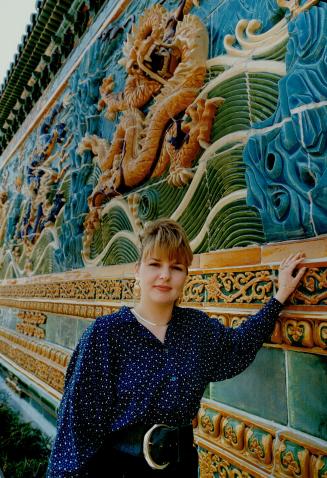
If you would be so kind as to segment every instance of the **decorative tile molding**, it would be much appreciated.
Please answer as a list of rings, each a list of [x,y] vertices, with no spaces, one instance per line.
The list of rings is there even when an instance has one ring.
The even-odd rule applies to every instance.
[[[24,301],[12,299],[0,299],[0,304],[6,307],[19,308],[31,310],[42,311],[50,313],[72,316],[76,316],[84,318],[96,318],[96,317],[113,313],[120,306],[104,306],[96,304],[79,303],[55,302],[43,302],[37,300],[33,301]]]
[[[223,305],[234,306],[240,304],[262,304],[267,302],[274,292],[274,284],[276,281],[277,267],[267,268],[263,266],[252,267],[226,268],[214,273],[207,271],[202,271],[202,273],[194,276],[191,273],[184,290],[184,302],[206,302],[206,306],[213,305]],[[289,305],[296,305],[327,306],[327,293],[326,264],[321,263],[321,267],[309,267],[305,275],[301,284],[289,300]]]
[[[286,433],[282,433],[278,435],[275,446],[275,475],[287,478],[290,476],[297,476],[301,478],[318,477],[322,477],[326,476],[327,468],[327,450],[323,451],[318,449],[313,445],[303,443],[299,440],[295,439],[291,434]]]
[[[268,269],[263,269],[259,270],[252,270],[238,271],[228,270],[216,273],[203,275],[204,281],[205,296],[204,301],[211,304],[252,303],[264,303],[268,301],[272,294],[273,289],[272,276],[272,271]],[[186,291],[185,295],[186,302],[190,302]]]
[[[190,272],[184,289],[183,300],[184,304],[206,304],[206,306],[225,306],[232,307],[241,304],[265,304],[274,293],[274,284],[276,280],[275,272],[278,266],[268,268],[263,265],[259,266],[232,268],[224,268],[217,272],[205,270],[200,271],[194,270]],[[60,299],[83,300],[104,300],[112,302],[121,301],[133,301],[134,278],[105,278],[81,280],[66,280],[49,282],[21,283],[17,280],[14,284],[0,285],[0,298],[6,298],[14,297],[43,298],[53,300]],[[322,311],[327,305],[327,281],[326,276],[327,272],[326,263],[322,263],[321,267],[309,268],[305,274],[301,284],[289,300],[290,305],[303,305],[320,306]]]
[[[185,285],[183,293],[183,302],[188,302],[201,303],[205,302],[206,292],[207,281],[204,275],[199,274],[195,274],[189,276]]]
[[[316,478],[324,477],[327,470],[327,443],[313,437],[304,436],[288,428],[279,426],[266,420],[262,420],[213,402],[204,399],[200,410],[198,414],[197,427],[195,431],[197,444],[199,445],[200,473],[200,478],[211,478],[219,476],[266,477],[271,476],[283,478],[293,477],[304,478]]]
[[[230,457],[225,457],[216,453],[210,447],[202,448],[202,444],[199,440],[199,458],[200,474],[200,478],[210,478],[223,476],[230,477],[228,476],[247,478],[261,478],[268,476],[256,473],[249,473],[244,465],[242,468],[236,465]]]
[[[251,462],[257,466],[260,465],[268,474],[272,467],[272,444],[277,428],[271,427],[259,427],[255,424],[245,421],[242,416],[237,415],[231,416],[227,411],[218,408],[218,405],[210,405],[204,402],[198,414],[198,423],[197,434],[198,438],[204,438],[213,444],[227,450],[231,451],[241,458]],[[215,434],[211,433],[214,428]]]
[[[322,305],[327,304],[327,269],[324,267],[311,267],[306,273],[303,282],[303,287],[296,290],[291,299],[292,304],[297,304]]]
[[[30,324],[38,317],[44,317],[44,313],[48,313],[92,319],[102,315],[111,314],[124,304],[135,304],[133,295],[134,279],[131,267],[122,272],[123,278],[118,276],[116,270],[112,278],[106,278],[104,273],[92,276],[89,272],[76,271],[71,273],[68,281],[66,274],[57,274],[52,282],[40,276],[29,281],[25,279],[10,281],[3,281],[0,287],[0,306],[22,309],[24,317],[29,317],[29,326],[18,324],[18,328],[24,333],[31,334],[32,328],[39,338],[44,335],[42,330]],[[210,269],[194,267],[190,272],[184,290],[181,306],[200,307],[211,316],[215,317],[227,326],[236,327],[272,297],[275,291],[277,272],[277,265],[269,266],[262,264],[247,265],[236,267],[223,267],[217,270],[212,262]],[[325,317],[326,311],[326,262],[318,262],[316,267],[309,267],[299,287],[291,297],[278,320],[268,346],[327,355],[327,322]],[[195,257],[195,263],[201,263],[202,256]],[[105,273],[110,274],[110,266]],[[242,255],[246,255],[245,247]]]
[[[274,331],[271,337],[271,345],[276,345],[286,349],[308,351],[315,353],[327,354],[327,330],[327,321],[324,316],[318,317],[313,314],[306,314],[305,317],[295,314],[293,315],[282,313],[276,323]],[[233,313],[213,312],[207,311],[209,316],[217,319],[224,325],[230,327],[238,327],[243,321],[247,320],[247,315],[243,313]]]
[[[323,349],[327,349],[327,320],[323,318],[316,319],[313,317],[304,319],[300,317],[296,317],[292,318],[283,318],[282,323],[282,331],[280,339],[282,343],[292,346],[297,346],[307,348],[320,347]]]
[[[34,337],[41,339],[45,339],[45,330],[38,326],[46,323],[47,317],[45,314],[39,312],[29,311],[22,311],[17,314],[18,319],[19,318],[23,320],[16,325],[16,330],[26,335]]]
[[[0,353],[24,370],[33,374],[43,382],[59,392],[63,393],[64,383],[65,371],[70,359],[70,354],[63,350],[60,350],[54,346],[26,338],[19,334],[0,327]]]
[[[59,299],[86,300],[108,300],[112,301],[125,300],[131,300],[133,297],[133,291],[134,279],[98,279],[96,280],[77,280],[48,283],[38,283],[31,285],[18,285],[0,286],[0,293],[1,297],[12,297],[45,298],[52,300]]]

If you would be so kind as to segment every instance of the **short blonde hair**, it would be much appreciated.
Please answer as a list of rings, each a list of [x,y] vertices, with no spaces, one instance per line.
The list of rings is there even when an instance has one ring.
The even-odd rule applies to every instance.
[[[154,251],[160,250],[166,252],[169,260],[178,259],[179,263],[185,264],[187,271],[193,260],[193,254],[185,231],[179,223],[169,218],[160,218],[146,223],[142,232],[139,237],[141,247],[140,250],[140,256],[138,262],[139,265],[142,260],[149,256],[150,253]]]

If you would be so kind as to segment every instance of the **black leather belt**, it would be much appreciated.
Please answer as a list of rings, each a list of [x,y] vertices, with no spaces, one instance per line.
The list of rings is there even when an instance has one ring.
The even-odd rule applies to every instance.
[[[190,424],[179,426],[172,426],[164,424],[156,424],[149,428],[149,426],[139,424],[130,426],[122,430],[113,433],[111,437],[111,446],[116,450],[136,456],[143,456],[151,468],[159,470],[165,468],[170,464],[182,462],[189,455],[189,451],[193,444],[193,426]]]

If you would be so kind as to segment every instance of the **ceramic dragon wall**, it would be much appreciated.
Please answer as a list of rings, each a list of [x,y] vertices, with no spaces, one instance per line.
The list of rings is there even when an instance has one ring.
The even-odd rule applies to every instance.
[[[9,278],[67,270],[88,265],[106,265],[131,262],[137,257],[137,235],[145,220],[165,215],[179,220],[188,232],[195,253],[270,241],[317,236],[326,233],[325,208],[325,137],[324,70],[325,46],[323,25],[325,17],[324,4],[318,5],[288,19],[278,5],[272,1],[244,12],[254,18],[237,20],[237,15],[225,25],[218,20],[210,38],[207,26],[196,13],[188,14],[192,2],[183,2],[179,8],[169,9],[159,3],[148,9],[131,7],[129,13],[107,29],[89,50],[69,79],[68,85],[55,105],[2,167],[1,196],[1,278]],[[229,15],[222,4],[219,9],[222,21]],[[268,15],[264,33],[262,22],[254,17]],[[134,20],[136,13],[141,13],[138,22]],[[199,14],[206,8],[204,4],[199,7]],[[236,35],[228,33],[232,26]]]
[[[179,221],[188,233],[196,259],[184,292],[184,303],[202,307],[227,326],[237,326],[247,315],[269,299],[275,290],[277,265],[283,255],[293,250],[291,240],[298,240],[301,248],[311,253],[312,263],[287,312],[278,322],[270,344],[263,351],[257,366],[226,384],[211,384],[198,417],[197,433],[202,477],[232,476],[253,477],[272,476],[327,477],[327,412],[318,412],[326,386],[322,378],[326,370],[326,243],[323,235],[327,233],[326,130],[326,44],[327,4],[320,1],[253,0],[121,1],[118,17],[108,22],[114,3],[110,0],[88,33],[75,48],[65,67],[53,82],[1,158],[0,197],[0,326],[0,352],[12,374],[7,381],[18,388],[15,363],[21,374],[34,378],[34,388],[58,401],[62,392],[65,368],[78,338],[91,320],[133,300],[133,277],[131,264],[138,256],[138,234],[147,220],[166,215]],[[319,399],[306,390],[302,403],[299,397],[303,392],[300,370],[306,370]],[[243,403],[236,392],[248,379],[260,396],[243,393]],[[264,363],[278,382],[265,383]],[[310,411],[305,400],[311,400]]]

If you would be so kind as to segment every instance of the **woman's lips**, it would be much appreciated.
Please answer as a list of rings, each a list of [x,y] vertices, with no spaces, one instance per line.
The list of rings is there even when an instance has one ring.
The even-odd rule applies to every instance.
[[[171,287],[163,286],[153,286],[156,288],[162,291],[170,291],[171,289]]]

